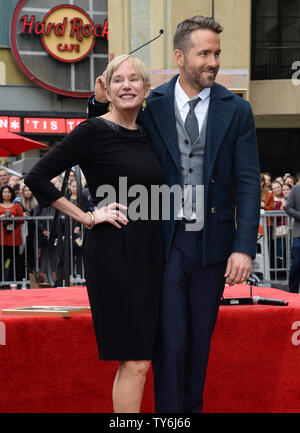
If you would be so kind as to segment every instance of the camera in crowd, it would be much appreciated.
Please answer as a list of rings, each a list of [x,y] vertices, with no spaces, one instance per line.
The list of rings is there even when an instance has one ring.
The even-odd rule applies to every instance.
[[[9,220],[5,220],[4,222],[3,220],[3,226],[8,233],[9,233],[13,232],[14,228],[14,226],[13,222]],[[5,213],[6,217],[11,217],[11,213],[10,210],[6,210]]]

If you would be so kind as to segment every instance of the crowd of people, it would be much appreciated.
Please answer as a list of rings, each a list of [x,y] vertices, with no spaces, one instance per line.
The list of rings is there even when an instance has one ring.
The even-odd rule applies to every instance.
[[[300,182],[300,172],[294,176],[287,172],[284,176],[273,177],[271,173],[265,172],[267,173],[261,173],[261,209],[268,210],[284,210],[286,203],[287,198],[293,186]]]
[[[5,282],[14,280],[21,281],[25,276],[25,268],[30,272],[37,272],[36,264],[38,259],[39,278],[43,281],[46,277],[47,268],[46,257],[46,249],[51,227],[51,220],[38,220],[38,257],[36,257],[36,229],[34,220],[16,220],[13,225],[3,221],[0,233],[1,257],[1,280]],[[19,216],[31,217],[40,216],[52,217],[55,213],[52,206],[41,208],[36,199],[28,187],[24,184],[23,179],[15,175],[10,175],[6,169],[0,169],[0,218]],[[286,203],[293,186],[300,183],[300,172],[294,176],[289,173],[274,178],[270,172],[261,173],[261,209],[268,211],[277,210],[285,210]],[[288,226],[287,217],[276,217],[276,228],[277,234],[273,234],[268,238],[276,238],[276,257],[271,257],[273,267],[281,268],[286,265],[286,253],[283,239],[287,234],[284,229]],[[83,232],[80,224],[72,222],[72,235],[73,277],[83,278],[82,256],[82,248]],[[93,211],[95,207],[91,200],[89,191],[82,176],[83,187],[80,207],[84,211]],[[71,169],[68,181],[68,197],[74,204],[77,200],[77,185],[75,171]],[[63,176],[56,176],[52,181],[57,189],[61,189]],[[272,220],[268,218],[269,229],[273,224]],[[270,247],[274,256],[274,242]],[[57,260],[54,249],[53,263]],[[15,246],[20,248],[15,249],[16,253],[12,252]],[[262,234],[262,225],[258,231]],[[25,243],[26,245],[26,259],[25,256]]]
[[[37,219],[37,230],[35,220],[26,218],[39,216],[52,217],[55,213],[52,206],[41,208],[31,190],[24,183],[22,178],[13,174],[10,175],[8,169],[2,168],[0,172],[0,277],[1,284],[0,289],[6,289],[10,287],[8,283],[16,281],[20,283],[24,278],[27,282],[29,273],[36,273],[40,282],[47,282],[47,262],[46,249],[48,242],[52,221],[51,219]],[[71,237],[72,241],[73,261],[72,277],[83,279],[82,253],[81,251],[83,234],[80,224],[72,224]],[[76,203],[77,198],[75,170],[71,170],[69,175],[67,193],[70,199]],[[94,210],[94,206],[91,200],[88,188],[84,184],[85,180],[82,175],[83,187],[81,201],[82,210]],[[63,174],[52,179],[52,183],[60,190],[62,186]],[[54,248],[53,253],[53,270],[57,256]],[[7,218],[20,217],[15,220]],[[24,220],[19,218],[25,216]]]
[[[273,177],[269,172],[261,174],[261,209],[267,211],[284,211],[288,216],[282,216],[266,217],[267,234],[263,233],[263,228],[261,224],[259,227],[259,235],[264,235],[268,236],[268,240],[270,267],[279,270],[284,268],[287,269],[290,257],[290,263],[288,287],[290,292],[299,293],[300,275],[300,264],[297,244],[298,234],[296,229],[299,210],[294,199],[287,201],[294,187],[300,185],[300,171],[294,176],[288,172],[284,176]],[[289,258],[287,245],[290,240],[291,253]]]

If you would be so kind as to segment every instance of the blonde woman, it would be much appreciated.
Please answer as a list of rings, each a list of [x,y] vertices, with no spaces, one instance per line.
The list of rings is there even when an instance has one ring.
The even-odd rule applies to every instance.
[[[26,246],[27,250],[27,264],[29,272],[34,272],[35,268],[35,253],[34,255],[35,247],[34,241],[35,235],[35,224],[33,220],[26,220],[27,226]],[[21,192],[20,199],[18,202],[22,208],[24,216],[33,216],[33,215],[38,203],[31,190],[25,184],[21,184]]]
[[[139,412],[147,373],[153,356],[154,345],[158,316],[163,259],[162,242],[159,221],[143,220],[134,220],[126,217],[121,210],[126,211],[126,206],[118,201],[120,177],[126,178],[128,187],[139,184],[150,190],[151,185],[163,185],[163,175],[161,166],[155,157],[144,129],[136,124],[137,115],[149,93],[150,85],[148,72],[142,62],[130,55],[118,56],[110,62],[106,70],[105,81],[107,97],[111,104],[109,112],[103,116],[90,119],[79,125],[58,145],[44,156],[26,177],[25,181],[42,205],[51,205],[88,227],[84,248],[84,257],[85,273],[95,331],[101,360],[119,360],[119,367],[113,387],[113,403],[115,412]],[[117,200],[91,212],[85,212],[69,201],[51,184],[51,179],[68,168],[79,165],[87,181],[92,198],[96,205],[100,200],[96,193],[99,186],[109,184],[116,192]]]

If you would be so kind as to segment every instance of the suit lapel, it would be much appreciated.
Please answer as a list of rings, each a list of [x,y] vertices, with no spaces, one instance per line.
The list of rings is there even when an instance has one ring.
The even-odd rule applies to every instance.
[[[150,114],[159,131],[162,138],[170,154],[178,169],[180,170],[180,154],[177,135],[174,102],[174,88],[177,78],[177,76],[165,85],[161,86],[153,91],[152,96],[154,96],[147,99],[147,108],[149,108]]]
[[[236,111],[236,104],[233,103],[232,97],[233,95],[226,89],[216,84],[215,84],[211,91],[210,101],[208,115],[204,163],[204,183],[208,182],[212,174],[216,159],[224,138]]]
[[[233,101],[233,97],[232,93],[222,86],[215,84],[211,90],[210,100],[207,123],[204,163],[204,183],[208,182],[212,174],[213,169],[218,153],[236,110],[236,105]],[[180,154],[177,135],[174,102],[174,89],[178,76],[178,74],[167,83],[153,90],[151,95],[147,100],[147,105],[153,121],[156,125],[165,144],[169,152],[179,171],[181,171],[180,162]]]

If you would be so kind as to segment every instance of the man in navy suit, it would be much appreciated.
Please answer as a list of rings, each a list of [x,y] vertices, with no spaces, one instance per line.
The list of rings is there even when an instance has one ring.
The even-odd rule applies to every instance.
[[[174,213],[168,221],[163,221],[166,263],[162,291],[160,321],[158,329],[156,351],[153,364],[156,412],[181,413],[201,412],[203,404],[203,391],[211,340],[225,283],[232,285],[246,281],[252,269],[252,260],[255,256],[260,209],[260,189],[258,156],[255,127],[251,108],[248,102],[214,82],[220,66],[220,34],[223,28],[210,17],[195,16],[178,24],[174,37],[174,54],[180,73],[168,82],[153,90],[147,100],[147,108],[141,112],[137,121],[147,129],[154,150],[164,169],[166,185],[191,185],[193,189],[197,185],[203,185],[204,195],[204,222],[202,230],[193,230],[196,214],[195,202],[192,197],[190,213],[186,215],[184,206]],[[89,99],[89,116],[101,114],[101,105],[96,103],[103,101],[102,77],[96,80],[95,95]]]

